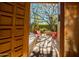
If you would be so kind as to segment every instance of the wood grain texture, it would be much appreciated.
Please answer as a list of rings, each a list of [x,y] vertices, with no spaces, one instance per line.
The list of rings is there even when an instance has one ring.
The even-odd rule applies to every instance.
[[[23,43],[23,39],[24,40],[26,40],[27,39],[24,39],[24,29],[24,25],[27,25],[23,22],[27,19],[25,19],[26,15],[25,17],[25,11],[28,11],[24,9],[27,7],[25,7],[25,3],[20,2],[16,3],[12,3],[8,2],[9,3],[0,3],[0,54],[1,52],[0,56],[4,56],[2,57],[7,56],[11,56],[16,57],[14,56],[20,57],[18,56],[23,56],[23,51],[27,51],[24,49],[22,48],[24,48],[23,46],[24,43],[24,45],[27,43],[24,41],[25,42]]]

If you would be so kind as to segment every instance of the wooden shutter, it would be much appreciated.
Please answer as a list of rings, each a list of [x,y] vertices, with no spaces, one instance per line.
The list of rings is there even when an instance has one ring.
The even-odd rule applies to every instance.
[[[25,25],[27,30],[27,26],[29,25],[24,24],[27,22],[24,22],[28,19],[26,19],[27,15],[25,14],[27,10],[26,11],[27,8],[26,3],[18,2],[20,3],[0,3],[0,56],[8,56],[6,57],[11,56],[15,56],[13,57],[18,56],[16,57],[21,56],[23,56],[24,53],[22,52],[25,51],[25,49],[26,46],[27,47],[26,43],[28,42],[23,42],[28,40],[28,38],[26,40],[26,37],[23,36],[27,36],[27,37],[29,36],[23,32],[26,31],[27,32],[25,29]],[[25,47],[23,46],[25,45]],[[26,50],[27,51],[27,48]]]

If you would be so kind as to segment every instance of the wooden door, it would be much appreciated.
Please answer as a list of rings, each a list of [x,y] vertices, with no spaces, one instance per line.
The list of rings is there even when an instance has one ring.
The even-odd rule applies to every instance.
[[[64,36],[65,34],[64,39],[64,50],[65,54],[63,55],[68,56],[77,56],[77,51],[78,53],[77,48],[79,46],[75,46],[79,43],[78,38],[79,40],[78,35],[78,28],[77,27],[79,26],[78,23],[78,10],[79,6],[78,8],[78,3],[65,3],[64,6],[65,15],[63,16],[65,17],[64,20],[65,24],[64,25],[65,29],[64,27]]]
[[[28,30],[30,30],[26,28],[28,28],[28,17],[29,19],[28,15],[29,11],[28,13],[29,10],[26,8],[29,8],[29,3],[24,3],[18,2],[20,3],[0,3],[0,56],[7,56],[5,57],[11,56],[15,56],[13,57],[18,56],[16,57],[23,56],[27,56],[27,50],[28,44],[27,46],[28,36]]]

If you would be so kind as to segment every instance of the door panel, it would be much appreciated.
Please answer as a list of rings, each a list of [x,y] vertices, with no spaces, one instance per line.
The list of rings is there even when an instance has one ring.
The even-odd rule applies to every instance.
[[[76,41],[79,42],[76,38],[77,38],[79,37],[75,35],[78,33],[78,30],[74,30],[78,28],[75,27],[79,24],[75,22],[79,21],[78,20],[78,8],[79,8],[77,3],[65,3],[64,6],[65,15],[63,16],[65,17],[64,20],[65,24],[64,22],[64,28],[65,26],[64,31],[64,56],[72,56],[70,57],[75,56],[77,56],[77,52],[79,52],[77,50]],[[76,26],[76,24],[77,24],[77,25]]]
[[[28,31],[26,30],[25,30],[27,26],[25,23],[27,23],[24,21],[28,20],[25,18],[27,17],[26,14],[25,14],[28,9],[27,8],[28,4],[26,7],[26,3],[18,2],[20,3],[13,3],[7,2],[9,3],[0,3],[0,56],[6,56],[4,57],[11,56],[15,57],[16,55],[16,57],[21,56],[27,56],[27,53],[24,53],[28,50],[26,50],[27,46],[26,41],[28,40],[24,39],[29,35],[26,36],[26,34],[24,34],[24,31]],[[25,24],[26,26],[24,29]]]

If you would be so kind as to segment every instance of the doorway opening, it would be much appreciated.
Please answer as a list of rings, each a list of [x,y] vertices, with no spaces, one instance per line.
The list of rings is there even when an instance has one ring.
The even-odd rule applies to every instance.
[[[59,51],[60,49],[60,22],[59,18],[60,12],[60,3],[31,3],[30,8],[30,26],[29,41],[29,56],[34,57],[34,56],[39,57],[59,57],[60,55]]]

